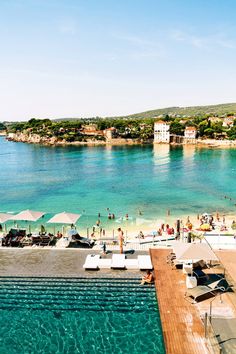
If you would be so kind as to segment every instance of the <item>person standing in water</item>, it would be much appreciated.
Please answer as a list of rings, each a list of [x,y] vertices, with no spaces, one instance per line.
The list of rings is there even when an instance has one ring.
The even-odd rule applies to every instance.
[[[118,228],[118,237],[120,250],[120,254],[123,254],[123,248],[124,238],[124,234],[121,228]]]

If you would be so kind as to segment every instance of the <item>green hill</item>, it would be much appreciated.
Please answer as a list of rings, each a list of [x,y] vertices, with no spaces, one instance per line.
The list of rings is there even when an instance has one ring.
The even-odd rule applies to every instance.
[[[191,116],[195,116],[208,114],[217,115],[222,115],[230,113],[236,113],[236,103],[226,103],[228,104],[223,104],[204,106],[179,107],[171,107],[147,111],[126,116],[112,117],[108,117],[111,118],[125,118],[129,119],[130,118],[134,119],[141,118],[139,119],[147,118],[151,118],[156,117],[160,115],[168,115]]]
[[[152,110],[147,111],[128,115],[107,117],[103,117],[108,119],[122,119],[120,118],[129,119],[138,119],[153,118],[157,117],[161,115],[175,115],[183,117],[184,116],[202,116],[207,114],[221,116],[227,114],[232,113],[236,114],[236,103],[227,103],[225,104],[211,105],[205,106],[201,106],[179,107],[170,107]],[[82,117],[75,117],[71,118],[67,117],[68,118],[57,118],[53,121],[63,121],[83,119]],[[92,118],[83,118],[85,119],[97,119],[102,117],[90,117]]]

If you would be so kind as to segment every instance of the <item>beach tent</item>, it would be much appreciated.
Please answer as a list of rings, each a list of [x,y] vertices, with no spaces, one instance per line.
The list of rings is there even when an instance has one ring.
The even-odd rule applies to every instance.
[[[40,218],[46,213],[44,212],[28,210],[25,210],[17,214],[12,216],[10,219],[16,221],[36,221]]]
[[[208,244],[204,243],[182,243],[180,242],[173,245],[173,248],[176,255],[176,259],[187,260],[192,260],[192,261],[196,260],[200,260],[209,261],[214,260],[218,261],[217,257]]]
[[[53,223],[70,224],[75,224],[80,217],[81,216],[80,214],[76,214],[72,213],[63,212],[55,215],[47,222],[49,223]]]

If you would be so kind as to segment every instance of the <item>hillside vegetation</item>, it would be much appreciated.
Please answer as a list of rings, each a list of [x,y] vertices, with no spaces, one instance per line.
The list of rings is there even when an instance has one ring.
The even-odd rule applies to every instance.
[[[160,115],[185,116],[189,117],[207,115],[214,115],[221,116],[225,114],[234,113],[235,115],[236,111],[236,103],[226,103],[228,104],[223,104],[204,106],[179,107],[170,107],[161,109],[151,110],[126,116],[114,117],[108,117],[111,118],[130,118],[135,119],[139,118],[141,119],[157,117]]]

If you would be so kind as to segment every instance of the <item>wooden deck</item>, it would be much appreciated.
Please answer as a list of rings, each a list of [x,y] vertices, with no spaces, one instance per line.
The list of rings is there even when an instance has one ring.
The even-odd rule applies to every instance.
[[[180,270],[172,270],[171,266],[166,263],[166,258],[170,251],[171,250],[151,249],[150,251],[152,262],[154,266],[155,280],[158,302],[161,319],[165,345],[167,354],[197,354],[212,353],[205,344],[204,331],[204,327],[200,318],[197,308],[184,299],[184,294],[186,289],[185,282],[185,275]]]

